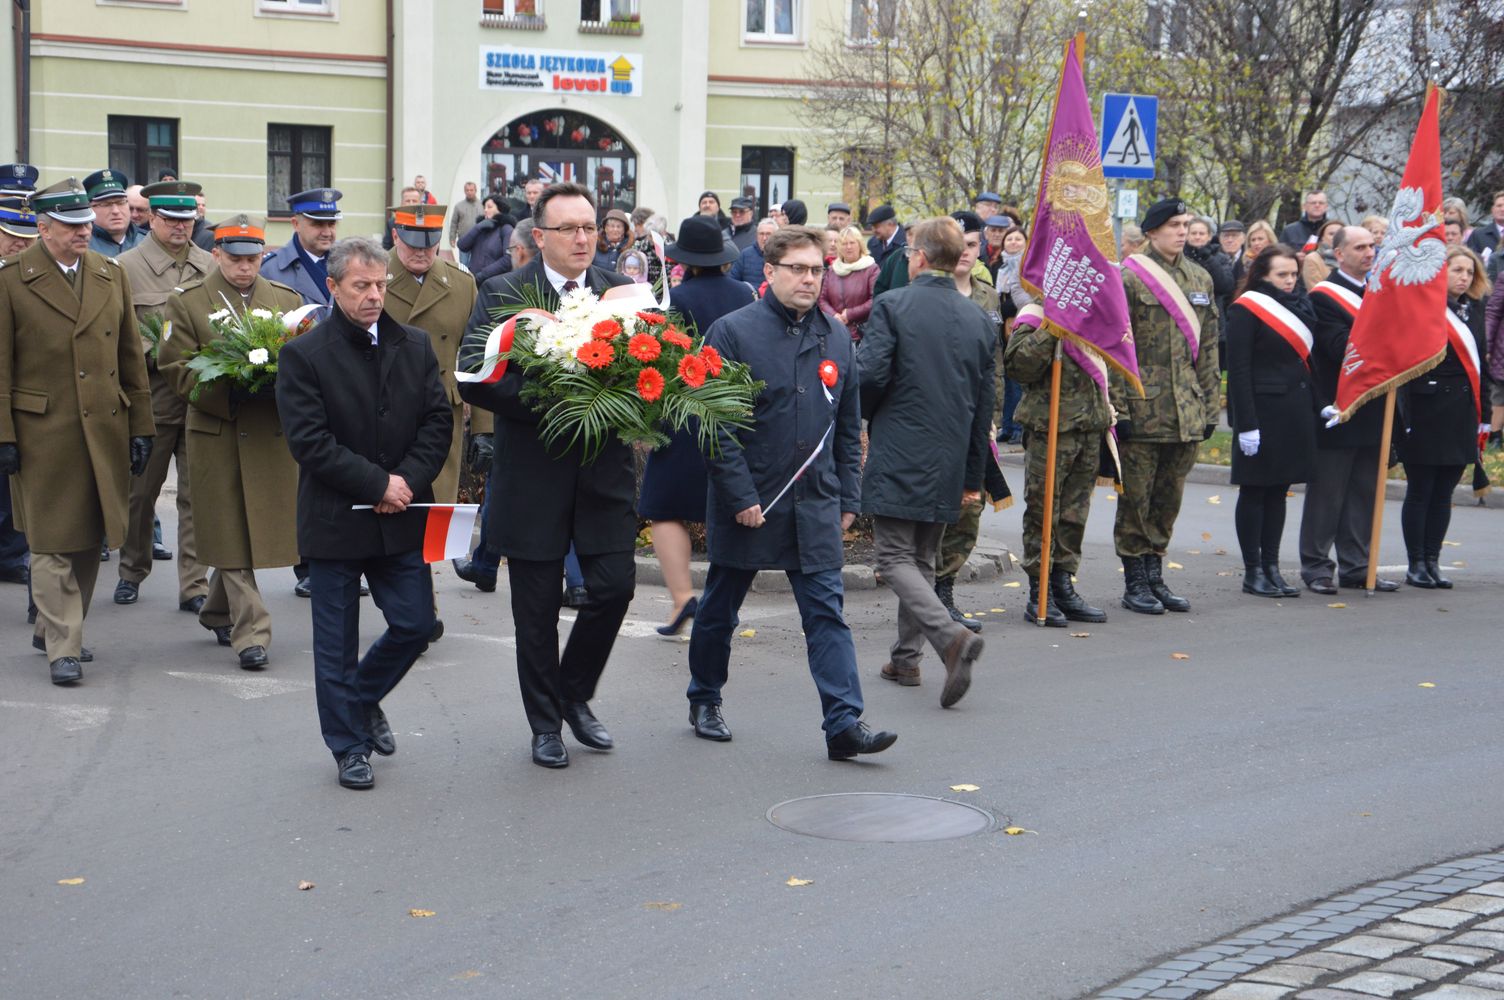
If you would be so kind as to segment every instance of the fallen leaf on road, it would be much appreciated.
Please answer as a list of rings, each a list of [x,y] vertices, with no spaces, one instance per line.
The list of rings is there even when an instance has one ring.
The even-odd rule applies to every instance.
[[[1432,682],[1422,682],[1417,686],[1424,688],[1435,688],[1436,684]]]
[[[315,888],[315,883],[305,880],[303,880],[298,883],[297,888],[300,891],[307,891]]]
[[[678,902],[660,901],[651,901],[643,904],[645,909],[664,911],[671,912],[681,908],[682,904]]]
[[[1189,549],[1185,552],[1190,555],[1201,555],[1201,550],[1197,549]]]
[[[1001,608],[991,608],[990,611],[992,613],[1005,613],[1005,609]]]
[[[1464,568],[1468,565],[1465,561],[1457,560],[1450,563],[1451,566],[1455,568]]]
[[[964,618],[970,619],[974,617],[973,613],[963,613]],[[979,613],[977,614],[983,614],[985,617],[985,613]]]
[[[951,791],[964,792],[972,792],[979,791],[980,787],[974,784],[959,784],[950,786]]]
[[[1003,584],[1004,587],[1009,588],[1019,588],[1022,584],[1018,581],[1010,581]]]
[[[813,879],[802,879],[791,876],[784,884],[790,887],[802,887],[813,883]]]
[[[1360,812],[1358,815],[1361,817],[1371,817],[1373,813],[1369,812]]]
[[[60,879],[57,884],[65,886],[73,886],[83,884],[86,879],[79,877]]]
[[[1209,453],[1210,457],[1215,458],[1220,457],[1221,452],[1220,448],[1210,448]]]
[[[1204,531],[1200,534],[1203,541],[1210,541],[1213,535],[1209,532]]]
[[[1032,834],[1037,835],[1037,832],[1016,826],[1005,827],[1003,832],[1010,836],[1016,836],[1024,834]]]
[[[1444,546],[1453,547],[1460,547],[1461,543],[1455,541],[1449,540],[1444,540],[1443,543]]]
[[[1214,550],[1214,554],[1220,556],[1224,556],[1228,554],[1227,550],[1224,548],[1218,548]]]
[[[418,909],[414,908],[409,910],[409,916],[416,918],[431,917],[436,915],[435,911],[423,909]]]
[[[1347,607],[1346,603],[1342,602],[1334,602],[1327,605],[1330,608],[1338,609],[1342,609]]]
[[[751,628],[742,630],[738,633],[740,637],[749,638],[754,637],[756,633],[755,629],[749,629]]]
[[[1177,562],[1171,561],[1166,563],[1167,568],[1175,570],[1185,569],[1183,565]]]
[[[1233,571],[1218,571],[1217,574],[1220,577],[1230,577],[1236,575]]]
[[[1190,655],[1182,652],[1176,652],[1171,654],[1173,659],[1183,661],[1190,659]]]
[[[459,981],[471,980],[480,977],[482,974],[479,970],[466,970],[450,978]]]
[[[1115,492],[1109,492],[1106,496],[1106,500],[1110,502],[1116,502],[1117,498]]]
[[[1221,501],[1220,495],[1214,495],[1207,498],[1207,503],[1214,505],[1219,505]]]
[[[1075,632],[1068,634],[1074,638],[1083,638],[1088,637],[1092,634],[1088,632]]]

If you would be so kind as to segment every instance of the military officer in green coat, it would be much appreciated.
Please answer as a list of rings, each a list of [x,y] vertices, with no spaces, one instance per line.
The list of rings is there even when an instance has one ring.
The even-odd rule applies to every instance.
[[[1111,400],[1118,409],[1117,434],[1121,456],[1123,492],[1117,507],[1114,538],[1125,572],[1124,608],[1147,615],[1190,610],[1190,601],[1173,593],[1163,580],[1163,560],[1182,501],[1186,477],[1195,463],[1198,444],[1212,435],[1220,415],[1219,330],[1212,276],[1183,254],[1191,214],[1182,200],[1164,199],[1150,207],[1141,224],[1149,245],[1123,261],[1122,271],[1144,397],[1132,394],[1123,376],[1114,370],[1110,383]]]

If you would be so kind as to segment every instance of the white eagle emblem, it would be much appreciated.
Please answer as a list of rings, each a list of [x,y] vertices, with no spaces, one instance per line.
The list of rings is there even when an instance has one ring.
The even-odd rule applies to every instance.
[[[1368,279],[1369,291],[1380,291],[1385,270],[1389,271],[1396,285],[1424,284],[1435,278],[1445,265],[1446,247],[1442,239],[1435,237],[1434,230],[1441,224],[1440,211],[1427,212],[1424,207],[1424,191],[1419,188],[1401,188],[1397,194],[1389,218],[1389,229],[1380,245]]]

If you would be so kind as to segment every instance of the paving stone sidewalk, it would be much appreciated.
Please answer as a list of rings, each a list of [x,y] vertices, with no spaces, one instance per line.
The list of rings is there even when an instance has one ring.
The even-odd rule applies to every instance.
[[[1180,955],[1093,995],[1096,1000],[1188,1000],[1372,1000],[1376,997],[1439,1000],[1504,1000],[1504,851],[1451,861],[1339,895],[1309,908]]]

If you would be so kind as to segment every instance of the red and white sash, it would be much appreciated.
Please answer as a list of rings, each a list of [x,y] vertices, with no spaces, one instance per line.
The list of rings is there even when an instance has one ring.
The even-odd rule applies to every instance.
[[[1301,319],[1271,296],[1258,291],[1247,291],[1234,301],[1233,305],[1240,305],[1256,316],[1279,335],[1297,354],[1303,362],[1309,365],[1309,358],[1314,342],[1312,332]]]
[[[1447,331],[1449,343],[1457,355],[1467,375],[1473,395],[1479,424],[1483,423],[1480,389],[1480,362],[1475,341],[1470,329],[1449,307],[1447,311],[1448,327]]]
[[[1311,294],[1321,294],[1341,307],[1355,321],[1361,307],[1364,298],[1351,290],[1336,282],[1330,281],[1323,281],[1311,288]]]

